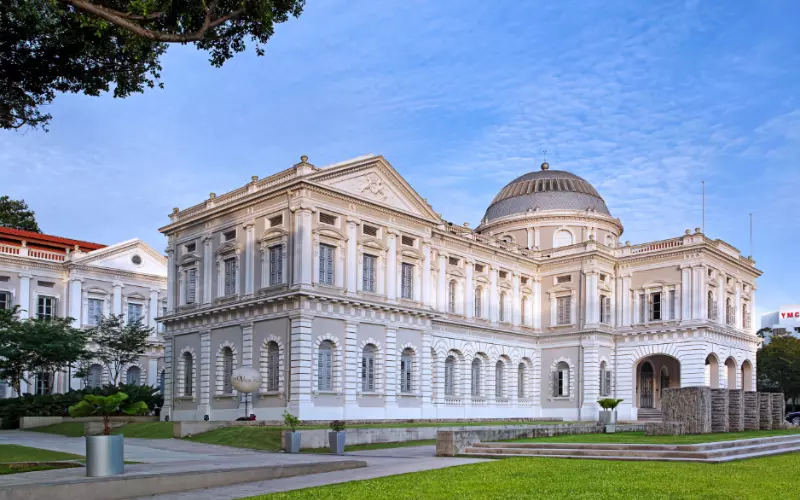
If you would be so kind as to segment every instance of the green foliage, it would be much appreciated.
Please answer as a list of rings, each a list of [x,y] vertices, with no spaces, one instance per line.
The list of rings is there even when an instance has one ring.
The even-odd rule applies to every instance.
[[[291,428],[292,432],[296,432],[296,427],[301,426],[300,419],[287,411],[284,411],[282,415],[284,420],[285,425]]]
[[[345,421],[339,420],[333,420],[329,425],[331,430],[335,432],[341,432],[345,430],[346,429],[346,425]]]
[[[143,402],[132,403],[128,401],[128,395],[122,392],[118,392],[107,396],[89,394],[85,395],[83,400],[72,406],[68,409],[70,415],[74,418],[92,416],[102,416],[104,421],[104,435],[110,435],[110,417],[121,412],[127,415],[141,415],[147,412],[147,405]]]
[[[763,339],[766,338],[772,334],[772,329],[768,327],[764,327],[760,329],[756,332],[757,336]]]
[[[624,399],[605,398],[598,400],[598,404],[605,410],[614,410]]]
[[[41,232],[35,218],[35,212],[29,209],[24,200],[12,200],[7,196],[0,196],[0,227],[5,227],[35,232],[39,233]],[[0,117],[2,117],[2,105],[0,105]],[[0,90],[0,96],[2,96],[2,90]],[[0,47],[2,47],[2,42],[0,42]],[[3,56],[0,56],[1,61]]]
[[[113,89],[114,97],[123,98],[156,86],[162,87],[160,59],[170,43],[194,44],[196,48],[210,53],[210,63],[217,67],[247,48],[247,41],[254,43],[256,55],[264,55],[264,46],[274,33],[274,25],[301,14],[305,0],[193,0],[177,2],[170,0],[2,0],[0,6],[0,128],[45,127],[52,117],[41,108],[53,101],[57,93],[68,92],[97,96]]]
[[[766,392],[783,392],[785,398],[790,399],[800,396],[800,340],[788,334],[782,335],[773,335],[768,343],[757,352],[758,382],[758,390]]]
[[[148,337],[152,335],[154,329],[145,326],[140,320],[129,324],[123,315],[110,315],[99,318],[97,326],[87,330],[91,339],[96,345],[96,349],[92,353],[92,357],[106,365],[111,375],[111,380],[114,385],[118,382],[123,367],[136,361],[145,351]],[[82,366],[88,369],[88,362]],[[81,371],[78,376],[86,375]]]

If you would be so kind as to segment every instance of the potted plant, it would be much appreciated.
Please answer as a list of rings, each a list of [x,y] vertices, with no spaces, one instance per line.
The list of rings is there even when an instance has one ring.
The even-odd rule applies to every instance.
[[[608,426],[613,426],[616,424],[617,416],[616,408],[623,399],[605,398],[597,401],[603,410],[599,412],[599,423]]]
[[[344,421],[339,420],[335,420],[330,423],[329,441],[331,454],[341,455],[344,453],[346,433],[345,430],[346,425]]]
[[[75,417],[102,416],[104,425],[103,435],[97,436],[85,436],[86,450],[86,475],[90,477],[109,476],[122,474],[124,470],[123,435],[111,435],[110,417],[121,412],[128,415],[141,415],[148,411],[146,403],[142,401],[132,404],[124,404],[129,395],[119,392],[108,396],[86,394],[82,400],[68,409],[70,416]]]
[[[300,453],[301,437],[301,433],[296,431],[296,429],[300,424],[300,419],[287,411],[284,411],[283,415],[284,423],[286,426],[291,428],[291,431],[284,431],[284,447],[287,453]]]

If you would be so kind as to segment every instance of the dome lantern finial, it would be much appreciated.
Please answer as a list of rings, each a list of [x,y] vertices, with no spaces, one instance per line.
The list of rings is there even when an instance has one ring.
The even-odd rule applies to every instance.
[[[549,165],[546,158],[547,151],[546,149],[542,151],[543,155],[543,162],[541,165],[541,170],[543,170],[544,171],[549,169]]]
[[[541,170],[545,171],[549,169],[549,163],[545,161],[541,165]]]

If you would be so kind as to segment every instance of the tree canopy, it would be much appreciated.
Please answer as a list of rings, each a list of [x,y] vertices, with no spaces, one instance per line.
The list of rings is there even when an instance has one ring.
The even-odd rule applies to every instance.
[[[58,92],[70,92],[96,96],[113,88],[113,96],[122,98],[162,84],[160,58],[171,43],[192,44],[198,49],[209,52],[211,65],[218,67],[252,43],[257,55],[264,55],[264,46],[274,33],[274,25],[301,14],[306,0],[3,0],[0,4],[0,128],[45,127],[52,117],[40,108],[53,101]]]
[[[39,233],[41,232],[35,217],[35,212],[29,209],[24,200],[12,200],[8,195],[0,196],[0,227],[6,227],[25,230]]]
[[[786,398],[794,398],[800,395],[800,340],[788,334],[773,334],[769,343],[757,352],[758,386],[758,391],[778,391],[783,392]]]
[[[115,385],[118,383],[123,367],[137,361],[141,354],[145,352],[148,337],[153,333],[153,329],[143,325],[141,321],[126,322],[124,315],[108,315],[100,318],[97,325],[89,330],[89,335],[97,347],[92,356],[107,366],[111,377],[111,383]],[[81,372],[77,375],[86,375]]]

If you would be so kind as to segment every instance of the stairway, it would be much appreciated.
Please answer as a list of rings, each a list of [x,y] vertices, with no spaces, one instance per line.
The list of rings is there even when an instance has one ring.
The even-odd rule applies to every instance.
[[[640,408],[638,411],[638,415],[637,420],[640,421],[654,422],[656,421],[661,422],[662,418],[661,410],[654,408]]]
[[[680,461],[716,463],[800,451],[800,434],[689,445],[610,444],[596,443],[516,443],[512,442],[492,443],[475,443],[464,449],[462,456],[481,458],[537,457],[645,461]]]

